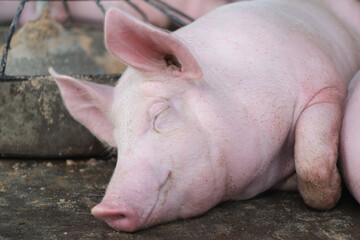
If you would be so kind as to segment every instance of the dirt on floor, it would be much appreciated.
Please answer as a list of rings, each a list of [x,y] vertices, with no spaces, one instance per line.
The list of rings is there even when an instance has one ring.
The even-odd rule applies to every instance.
[[[315,211],[306,207],[298,193],[271,191],[247,201],[229,201],[219,205],[202,216],[160,225],[129,234],[115,231],[102,222],[94,218],[90,213],[90,209],[101,200],[116,163],[115,158],[105,159],[91,159],[82,160],[67,159],[54,161],[38,160],[0,160],[0,239],[135,239],[139,240],[148,239],[275,239],[283,240],[294,239],[335,239],[339,240],[352,239],[360,239],[360,206],[345,190],[338,206],[330,211]]]

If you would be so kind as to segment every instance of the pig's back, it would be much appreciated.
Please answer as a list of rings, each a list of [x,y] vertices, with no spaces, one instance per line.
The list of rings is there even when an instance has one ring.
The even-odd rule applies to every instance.
[[[346,86],[357,70],[358,66],[356,42],[334,14],[322,6],[320,0],[314,5],[309,1],[261,0],[230,4],[220,8],[199,19],[192,24],[179,30],[174,33],[187,45],[201,66],[204,80],[213,91],[219,92],[219,102],[223,102],[225,109],[231,109],[232,119],[241,119],[244,112],[249,121],[249,125],[235,126],[231,127],[255,129],[251,137],[261,144],[258,151],[263,153],[259,160],[262,164],[256,178],[251,186],[247,190],[252,193],[260,192],[270,187],[293,171],[293,153],[283,149],[293,149],[295,124],[301,113],[315,95],[322,89],[337,86],[340,92],[345,92]]]
[[[338,7],[334,0],[296,0],[292,1],[278,0],[255,0],[235,3],[224,6],[206,15],[187,27],[181,29],[174,34],[178,35],[190,45],[190,49],[194,51],[197,58],[204,64],[205,69],[212,69],[216,65],[218,70],[222,66],[226,66],[227,72],[235,72],[244,62],[244,57],[254,56],[258,64],[262,63],[267,60],[266,56],[270,56],[273,62],[287,58],[298,58],[307,53],[302,48],[316,47],[331,58],[340,75],[347,81],[351,79],[360,67],[360,44],[344,23],[345,19],[339,19],[338,15],[344,15],[348,7],[344,7],[335,13],[331,10]],[[344,0],[344,6],[355,6],[354,13],[358,13],[358,3],[353,3],[354,0]],[[228,68],[231,64],[235,68]]]
[[[348,83],[359,69],[360,61],[360,47],[341,21],[328,9],[323,4],[322,0],[295,0],[291,1],[279,0],[257,0],[229,4],[218,9],[197,20],[192,24],[173,33],[181,38],[192,52],[202,68],[205,81],[219,92],[226,92],[229,97],[229,101],[242,102],[247,106],[250,115],[260,122],[265,118],[262,113],[279,113],[283,119],[292,119],[292,129],[300,114],[314,96],[320,90],[330,86],[337,86],[340,92],[344,92]]]

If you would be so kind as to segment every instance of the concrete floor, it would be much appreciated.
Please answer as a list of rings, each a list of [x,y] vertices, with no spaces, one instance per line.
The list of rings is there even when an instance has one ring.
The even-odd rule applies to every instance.
[[[284,192],[269,192],[248,201],[234,201],[222,203],[204,215],[196,218],[161,225],[130,234],[114,231],[105,224],[90,215],[90,208],[100,201],[115,165],[115,159],[104,160],[94,159],[74,161],[58,160],[47,161],[25,160],[12,160],[0,159],[0,239],[131,239],[276,239],[360,239],[360,205],[345,191],[338,206],[331,211],[319,212],[308,209],[303,203],[299,194]]]

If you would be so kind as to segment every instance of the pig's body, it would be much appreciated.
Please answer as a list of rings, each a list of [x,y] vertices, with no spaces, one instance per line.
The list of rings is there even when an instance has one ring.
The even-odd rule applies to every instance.
[[[115,89],[86,83],[54,73],[69,111],[100,138],[118,148],[118,163],[103,201],[92,210],[95,216],[104,220],[115,229],[132,231],[159,223],[203,214],[219,202],[230,199],[248,199],[272,187],[287,190],[298,188],[304,200],[309,206],[320,209],[328,209],[335,205],[340,195],[340,179],[336,165],[343,102],[346,97],[346,86],[360,66],[359,24],[344,18],[344,6],[351,5],[349,16],[360,15],[360,5],[352,0],[347,0],[330,10],[326,1],[308,1],[260,0],[229,5],[218,9],[170,35],[143,24],[116,10],[109,11],[105,25],[105,40],[110,51],[130,66]]]
[[[294,174],[294,145],[296,124],[301,115],[310,105],[322,102],[332,102],[341,104],[346,95],[346,86],[360,67],[360,32],[349,33],[337,19],[321,8],[314,7],[313,3],[322,1],[268,1],[264,0],[232,5],[217,12],[216,19],[210,14],[191,25],[174,32],[176,36],[188,43],[202,69],[207,91],[193,92],[192,108],[198,111],[199,118],[211,129],[218,129],[218,126],[224,126],[218,136],[212,131],[214,148],[221,146],[227,148],[224,152],[231,153],[227,156],[230,171],[228,175],[238,184],[238,195],[232,195],[232,198],[241,199],[252,197]],[[355,16],[360,16],[360,6],[356,6]],[[226,24],[219,20],[229,19]],[[360,20],[356,29],[360,29]],[[237,159],[248,159],[243,162]],[[120,84],[129,85],[125,81]],[[206,109],[205,113],[200,109]],[[204,100],[206,105],[202,105]]]
[[[360,70],[354,78],[349,88],[350,89],[345,111],[341,135],[341,155],[340,162],[343,175],[345,182],[353,196],[354,196],[360,204]]]

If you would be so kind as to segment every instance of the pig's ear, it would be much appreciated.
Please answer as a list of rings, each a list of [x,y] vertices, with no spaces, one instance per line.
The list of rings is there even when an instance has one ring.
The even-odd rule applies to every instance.
[[[122,11],[114,8],[108,11],[105,18],[105,41],[108,51],[128,65],[133,67],[138,70],[149,73],[157,73],[170,67],[175,75],[183,76],[188,79],[200,79],[202,76],[201,68],[194,57],[183,43],[169,33],[150,25],[146,24]]]
[[[113,98],[113,87],[79,80],[68,76],[60,75],[51,68],[48,70],[54,78],[59,88],[63,100],[68,110],[73,117],[87,128],[101,140],[105,141],[108,144],[113,147],[116,145],[113,136],[113,125],[109,117]]]

